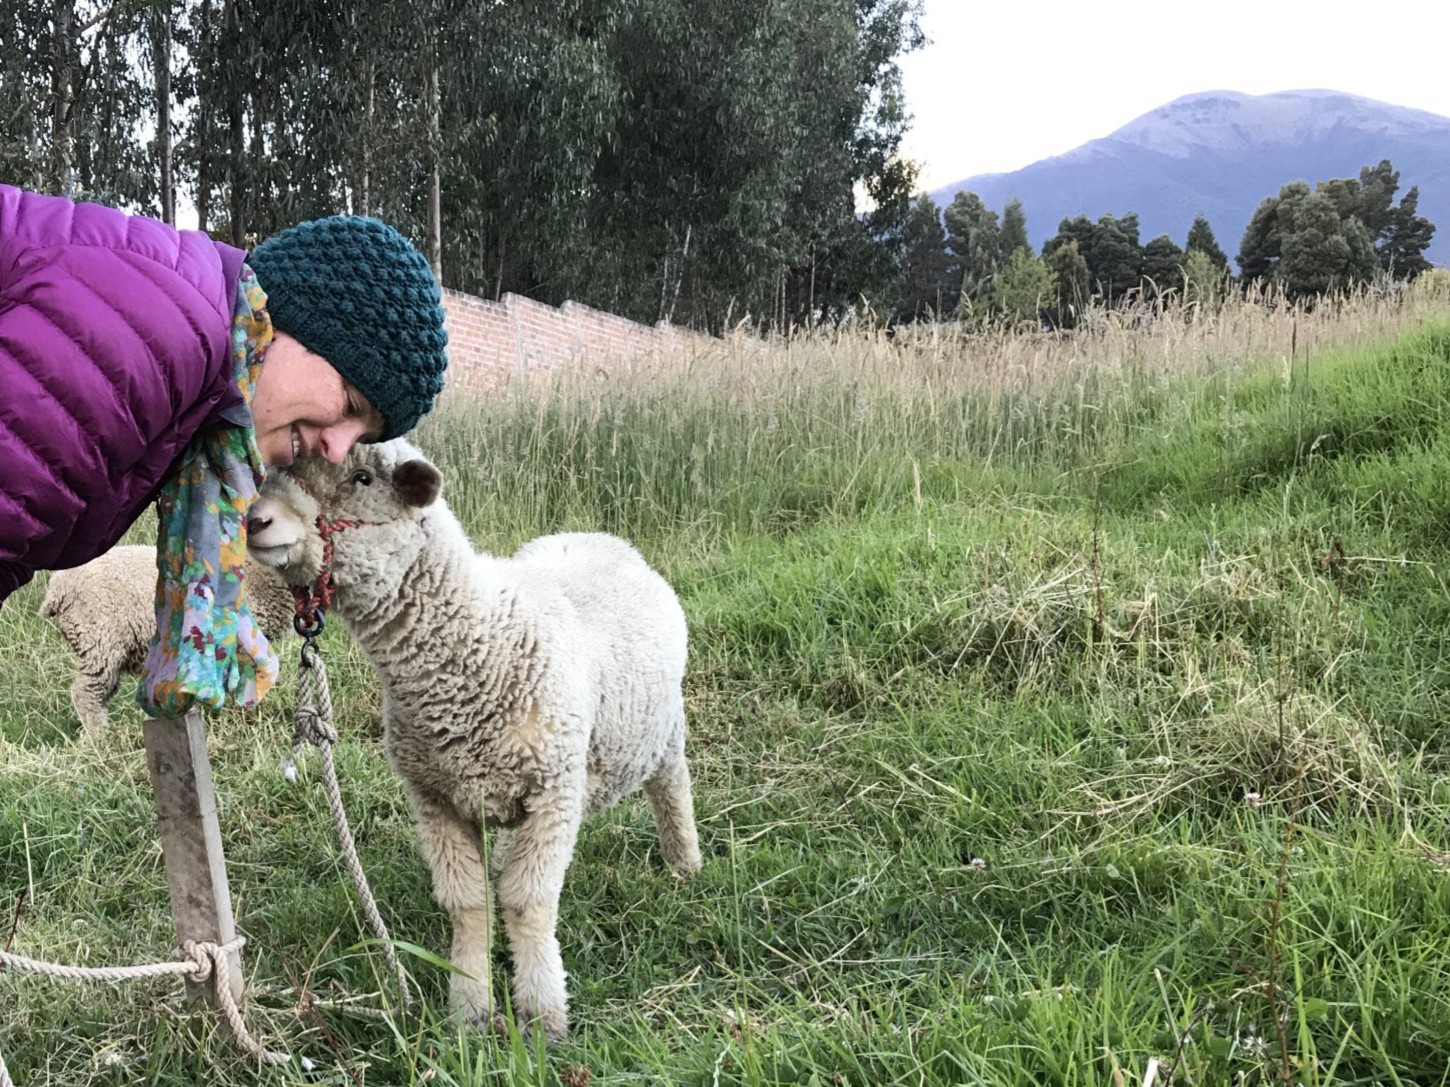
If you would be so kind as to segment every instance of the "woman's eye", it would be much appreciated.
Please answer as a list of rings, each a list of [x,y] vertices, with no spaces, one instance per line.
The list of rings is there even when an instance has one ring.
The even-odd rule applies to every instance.
[[[372,476],[367,470],[358,470],[352,477],[352,481],[356,484],[364,486],[369,486],[372,481]]]

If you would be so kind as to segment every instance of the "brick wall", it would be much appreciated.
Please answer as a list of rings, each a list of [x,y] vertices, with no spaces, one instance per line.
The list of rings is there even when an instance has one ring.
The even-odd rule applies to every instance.
[[[709,342],[711,338],[662,324],[658,326],[644,325],[570,301],[556,308],[510,293],[497,302],[445,289],[443,302],[449,339],[448,388],[488,391],[531,376],[575,365],[603,368],[622,367],[644,356],[671,356],[685,362]]]

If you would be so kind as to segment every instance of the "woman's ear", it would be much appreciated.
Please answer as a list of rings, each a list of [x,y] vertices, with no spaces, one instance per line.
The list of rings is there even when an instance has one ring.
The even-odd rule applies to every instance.
[[[393,474],[393,486],[400,500],[408,506],[425,507],[433,503],[441,493],[442,477],[437,468],[425,460],[415,459],[402,463]]]

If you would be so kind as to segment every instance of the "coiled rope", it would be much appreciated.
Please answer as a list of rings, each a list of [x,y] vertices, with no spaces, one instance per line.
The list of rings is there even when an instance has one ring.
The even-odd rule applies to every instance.
[[[180,976],[199,984],[213,978],[218,1008],[238,1044],[247,1052],[266,1064],[275,1065],[287,1064],[292,1059],[288,1053],[268,1049],[250,1034],[232,994],[228,976],[227,955],[244,947],[246,938],[239,936],[223,944],[187,941],[181,949],[184,959],[157,963],[104,967],[85,967],[52,963],[0,950],[0,965],[22,972],[67,980],[110,982],[139,980],[165,976]],[[0,1087],[15,1087],[2,1058],[0,1054]]]

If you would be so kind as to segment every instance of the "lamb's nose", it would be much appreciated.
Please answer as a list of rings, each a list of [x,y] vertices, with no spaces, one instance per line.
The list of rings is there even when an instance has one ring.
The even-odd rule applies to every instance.
[[[249,533],[256,533],[264,531],[269,527],[272,522],[271,518],[252,515],[247,518],[247,525]]]

